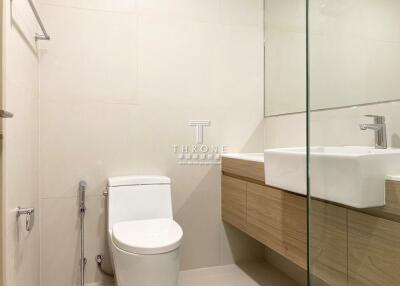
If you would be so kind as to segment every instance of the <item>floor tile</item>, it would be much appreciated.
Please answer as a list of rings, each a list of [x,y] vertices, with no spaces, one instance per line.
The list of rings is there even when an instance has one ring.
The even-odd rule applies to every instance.
[[[236,265],[234,264],[230,265],[184,271],[180,272],[179,286],[281,286],[298,286],[299,284],[294,281],[281,272],[281,271],[266,263],[258,263],[256,264],[246,264]]]
[[[301,286],[299,284],[287,276],[282,272],[276,268],[266,263],[254,263],[252,264],[243,264],[237,265],[235,264],[213,267],[182,271],[180,272],[179,281],[179,286]]]

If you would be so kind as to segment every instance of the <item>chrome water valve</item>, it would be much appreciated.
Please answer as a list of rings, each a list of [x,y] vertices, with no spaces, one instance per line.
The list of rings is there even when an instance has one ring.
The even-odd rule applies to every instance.
[[[34,208],[25,208],[17,207],[16,215],[18,219],[21,215],[25,215],[26,217],[25,227],[27,231],[30,231],[32,228],[33,224],[33,220]]]

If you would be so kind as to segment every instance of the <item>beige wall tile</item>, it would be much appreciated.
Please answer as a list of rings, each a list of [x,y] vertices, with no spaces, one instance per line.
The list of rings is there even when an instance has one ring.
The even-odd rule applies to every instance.
[[[4,1],[5,17],[4,21],[5,43],[5,95],[3,101],[3,108],[15,114],[14,118],[3,121],[3,130],[4,134],[2,155],[4,162],[3,169],[5,210],[3,210],[5,217],[5,273],[7,286],[31,285],[40,286],[39,273],[40,259],[39,242],[40,218],[39,205],[38,174],[38,141],[39,137],[38,128],[38,64],[37,51],[33,36],[33,21],[29,15],[30,9],[27,3],[23,1],[13,2],[13,10],[10,9],[10,1]],[[26,232],[24,216],[16,220],[16,210],[18,206],[35,208],[34,226],[31,232]]]
[[[241,231],[230,225],[225,223],[221,223],[222,233],[221,237],[222,259],[222,264],[227,264],[244,263],[250,261],[264,261],[264,252],[265,246]]]
[[[41,286],[63,285],[70,286],[79,284],[80,280],[80,231],[79,204],[77,198],[53,198],[41,200],[42,214],[41,258],[42,262],[41,275]],[[108,280],[98,270],[95,258],[96,254],[103,254],[107,243],[105,232],[105,201],[103,196],[88,196],[86,201],[87,207],[87,211],[85,217],[85,232],[90,235],[85,236],[85,256],[87,259],[86,270],[85,274],[87,283],[104,280]],[[110,257],[106,254],[107,259]]]
[[[177,19],[201,22],[217,23],[218,21],[220,1],[210,0],[199,1],[195,0],[167,0],[163,1],[155,0],[138,0],[137,8],[140,14],[147,15],[151,15],[161,17],[167,17],[171,20],[171,18]]]
[[[222,24],[227,25],[232,25],[247,26],[245,25],[254,26],[259,26],[262,21],[263,15],[263,1],[255,0],[220,0],[221,9],[220,10],[220,19]]]
[[[57,6],[42,5],[41,12],[46,21],[46,25],[51,28],[52,40],[41,44],[41,59],[40,66],[41,96],[46,99],[58,100],[64,98],[72,99],[101,101],[105,102],[133,104],[136,102],[137,78],[137,16],[130,13],[111,13],[103,11],[97,11],[69,8]]]
[[[195,130],[187,124],[190,119],[210,119],[212,124],[205,132],[205,143],[228,145],[228,151],[261,151],[263,147],[263,64],[262,1],[202,1],[138,1],[135,10],[125,10],[121,13],[119,4],[107,9],[102,2],[95,8],[94,1],[86,5],[70,1],[46,0],[41,2],[41,11],[46,24],[52,28],[53,39],[41,45],[40,82],[40,161],[41,165],[40,186],[43,207],[42,270],[42,285],[59,285],[58,275],[63,271],[72,279],[76,279],[77,269],[77,185],[80,179],[88,180],[88,196],[99,199],[109,176],[140,174],[160,174],[172,177],[172,195],[175,218],[183,226],[182,268],[186,269],[231,263],[235,258],[232,253],[238,248],[237,255],[246,259],[257,258],[257,243],[249,240],[244,247],[238,243],[230,243],[221,224],[220,211],[220,166],[183,166],[178,164],[173,144],[194,144]],[[95,242],[92,250],[88,250],[89,265],[97,252],[108,252],[101,242],[106,238],[95,230],[87,229],[86,240]],[[105,219],[100,208],[88,213],[87,224],[93,219],[100,229]],[[51,232],[59,220],[66,221],[66,228],[59,235]],[[88,268],[90,282],[99,282],[104,279]],[[246,240],[233,231],[229,236],[234,241]],[[56,265],[51,261],[62,258],[62,265]],[[64,211],[58,213],[57,206]]]
[[[41,4],[46,4],[56,6],[61,6],[66,7],[83,9],[90,10],[98,10],[102,11],[111,12],[130,13],[135,11],[137,6],[137,0],[111,0],[113,1],[105,0],[87,0],[83,1],[79,0],[37,0]]]

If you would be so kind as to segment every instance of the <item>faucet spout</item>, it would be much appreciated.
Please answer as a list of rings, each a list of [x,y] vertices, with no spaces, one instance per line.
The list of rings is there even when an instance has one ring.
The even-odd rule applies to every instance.
[[[368,130],[368,129],[372,130],[377,131],[383,128],[385,126],[382,124],[360,124],[360,129],[363,130]]]
[[[374,123],[372,124],[361,124],[359,125],[361,130],[373,130],[375,134],[375,148],[378,149],[387,149],[387,142],[386,129],[385,118],[384,116],[372,115],[367,115],[365,116],[374,118]]]

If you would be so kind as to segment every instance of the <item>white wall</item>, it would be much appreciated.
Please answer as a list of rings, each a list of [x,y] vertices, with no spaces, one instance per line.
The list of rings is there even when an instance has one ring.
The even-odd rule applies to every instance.
[[[88,182],[87,237],[87,283],[105,280],[96,269],[94,255],[106,252],[104,200],[102,194],[109,176],[136,174],[163,174],[171,177],[173,184],[173,201],[175,217],[184,229],[184,241],[182,247],[182,268],[186,269],[231,263],[235,260],[252,259],[263,256],[262,246],[234,230],[222,225],[220,215],[220,166],[179,166],[172,148],[173,144],[193,144],[195,139],[195,130],[187,125],[190,119],[210,119],[212,126],[206,129],[205,144],[226,144],[229,151],[261,151],[263,146],[263,0],[158,0],[104,1],[41,0],[41,12],[53,40],[41,45],[40,82],[40,198],[42,208],[41,263],[42,286],[71,285],[78,282],[79,242],[77,188],[78,181],[85,178]]]
[[[5,50],[5,87],[4,108],[14,113],[14,118],[4,120],[4,131],[3,148],[4,170],[5,211],[5,248],[6,286],[33,285],[39,286],[39,268],[40,264],[39,235],[39,203],[38,180],[38,141],[39,137],[38,120],[38,54],[33,37],[36,27],[36,23],[27,2],[22,0],[13,0],[12,16],[10,8],[10,1],[4,1],[5,9],[5,39],[6,43]],[[25,229],[25,222],[23,216],[17,222],[15,210],[17,206],[26,207],[34,207],[36,212],[34,227],[29,234]]]

